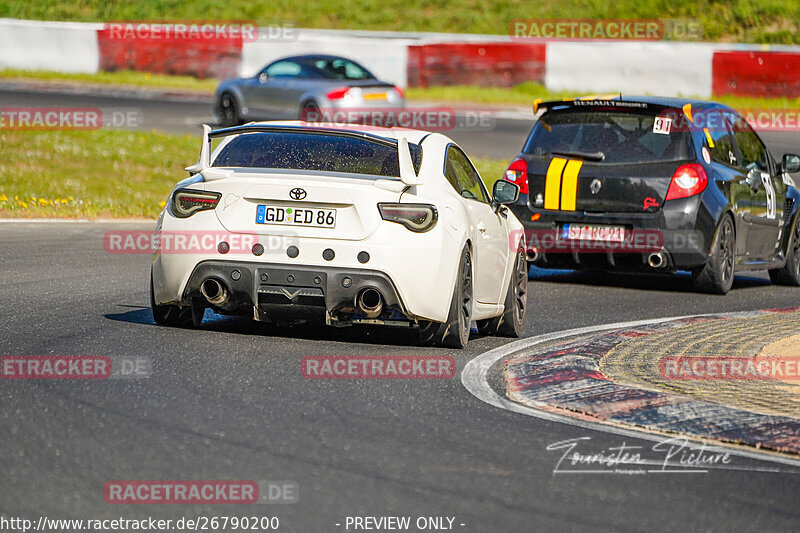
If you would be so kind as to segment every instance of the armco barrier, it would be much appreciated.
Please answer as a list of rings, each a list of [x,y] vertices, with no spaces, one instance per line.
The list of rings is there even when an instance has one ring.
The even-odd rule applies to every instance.
[[[547,50],[545,85],[548,89],[596,92],[619,92],[634,94],[680,95],[706,97],[711,97],[711,68],[713,44],[700,43],[591,41],[587,42],[574,42],[548,43]]]
[[[796,97],[800,96],[800,52],[766,51],[715,51],[713,57],[713,95],[729,94],[747,96],[774,96]]]
[[[552,42],[518,42],[506,36],[295,29],[293,38],[244,42],[235,38],[194,41],[183,39],[131,40],[113,39],[103,24],[26,21],[0,18],[0,68],[85,72],[127,69],[170,74],[185,74],[204,77],[252,76],[271,60],[290,55],[325,53],[343,55],[359,61],[379,77],[402,87],[465,84],[489,86],[508,86],[527,81],[543,82],[548,89],[581,92],[614,92],[709,97],[721,94],[800,97],[800,46],[772,47],[710,43],[604,41]]]
[[[408,85],[425,87],[439,85],[512,86],[526,81],[543,82],[545,73],[545,60],[547,44],[541,43],[507,43],[491,42],[487,43],[435,43],[409,46],[407,67],[408,77]]]
[[[0,19],[0,68],[13,69],[43,70],[78,73],[97,73],[99,61],[99,52],[97,42],[97,32],[102,26],[101,24],[30,21],[7,19]]]

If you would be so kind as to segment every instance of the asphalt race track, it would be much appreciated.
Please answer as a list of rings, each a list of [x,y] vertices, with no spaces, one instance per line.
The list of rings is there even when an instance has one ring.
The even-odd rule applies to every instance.
[[[281,328],[209,314],[200,330],[169,329],[153,325],[148,302],[148,255],[110,255],[103,250],[103,233],[116,229],[151,229],[152,223],[0,223],[0,301],[4,302],[0,324],[0,353],[26,355],[131,355],[151,358],[154,373],[148,379],[99,381],[9,380],[0,381],[0,514],[32,517],[85,518],[273,515],[280,517],[282,532],[343,531],[346,516],[449,516],[456,531],[481,532],[529,531],[794,530],[799,519],[800,476],[789,467],[737,457],[731,468],[702,474],[648,475],[553,475],[560,455],[546,446],[568,439],[590,437],[593,449],[604,450],[621,444],[649,446],[649,442],[528,417],[484,404],[464,389],[460,380],[305,380],[299,362],[306,355],[453,355],[460,371],[469,360],[508,341],[474,334],[466,351],[418,348],[414,333],[379,329]],[[612,275],[533,270],[525,336],[620,321],[800,305],[800,288],[775,287],[762,275],[739,276],[727,297],[692,293],[690,276]],[[159,505],[109,505],[103,499],[103,486],[109,480],[167,480],[214,479],[290,480],[299,484],[299,503],[267,506]],[[2,105],[112,106],[142,108],[148,129],[171,124],[174,131],[194,131],[210,115],[207,104],[109,99],[109,103],[85,96],[0,93]],[[498,120],[496,132],[456,131],[452,135],[471,154],[513,158],[530,126],[526,121]],[[766,136],[776,156],[800,143],[798,136]]]

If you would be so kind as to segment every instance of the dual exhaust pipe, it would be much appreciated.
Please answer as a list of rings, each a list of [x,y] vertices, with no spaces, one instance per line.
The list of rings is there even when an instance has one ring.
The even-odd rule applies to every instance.
[[[382,313],[384,306],[384,299],[381,293],[377,290],[373,288],[366,288],[359,293],[356,303],[357,308],[366,318],[371,319],[377,318]],[[211,304],[215,306],[223,306],[229,301],[229,290],[225,285],[215,278],[208,278],[201,283],[200,291],[203,297]]]
[[[651,268],[658,269],[668,267],[668,261],[667,256],[664,250],[660,250],[660,251],[649,254],[647,258],[647,263]],[[540,253],[538,247],[533,247],[526,252],[526,257],[529,262],[534,262],[540,257]]]

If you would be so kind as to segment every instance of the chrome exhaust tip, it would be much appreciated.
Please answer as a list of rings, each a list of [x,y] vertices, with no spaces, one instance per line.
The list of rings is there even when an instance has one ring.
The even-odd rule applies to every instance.
[[[667,264],[666,254],[662,251],[651,253],[648,257],[648,265],[652,268],[664,268]]]
[[[216,279],[212,278],[208,278],[201,283],[200,291],[203,297],[212,305],[220,305],[225,303],[228,298],[228,292],[225,286]]]
[[[533,247],[527,251],[526,256],[527,261],[531,262],[535,262],[539,257],[540,253],[537,247]]]
[[[366,318],[370,319],[377,318],[381,313],[383,309],[383,298],[381,294],[378,290],[372,288],[368,288],[361,291],[357,299],[357,308]]]

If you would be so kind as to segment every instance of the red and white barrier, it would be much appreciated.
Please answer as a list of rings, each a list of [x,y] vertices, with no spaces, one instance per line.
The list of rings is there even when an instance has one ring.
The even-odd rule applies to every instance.
[[[312,30],[300,30],[253,40],[232,36],[210,39],[120,37],[112,34],[104,24],[47,22],[0,19],[0,68],[8,68],[92,73],[101,70],[130,70],[220,78],[254,75],[269,62],[284,56],[317,53],[341,55],[358,60],[380,78],[401,86],[463,85],[511,86],[528,81],[543,83],[549,90],[696,96],[708,98],[723,94],[800,97],[800,47],[773,47],[663,41],[520,41],[504,36]]]

